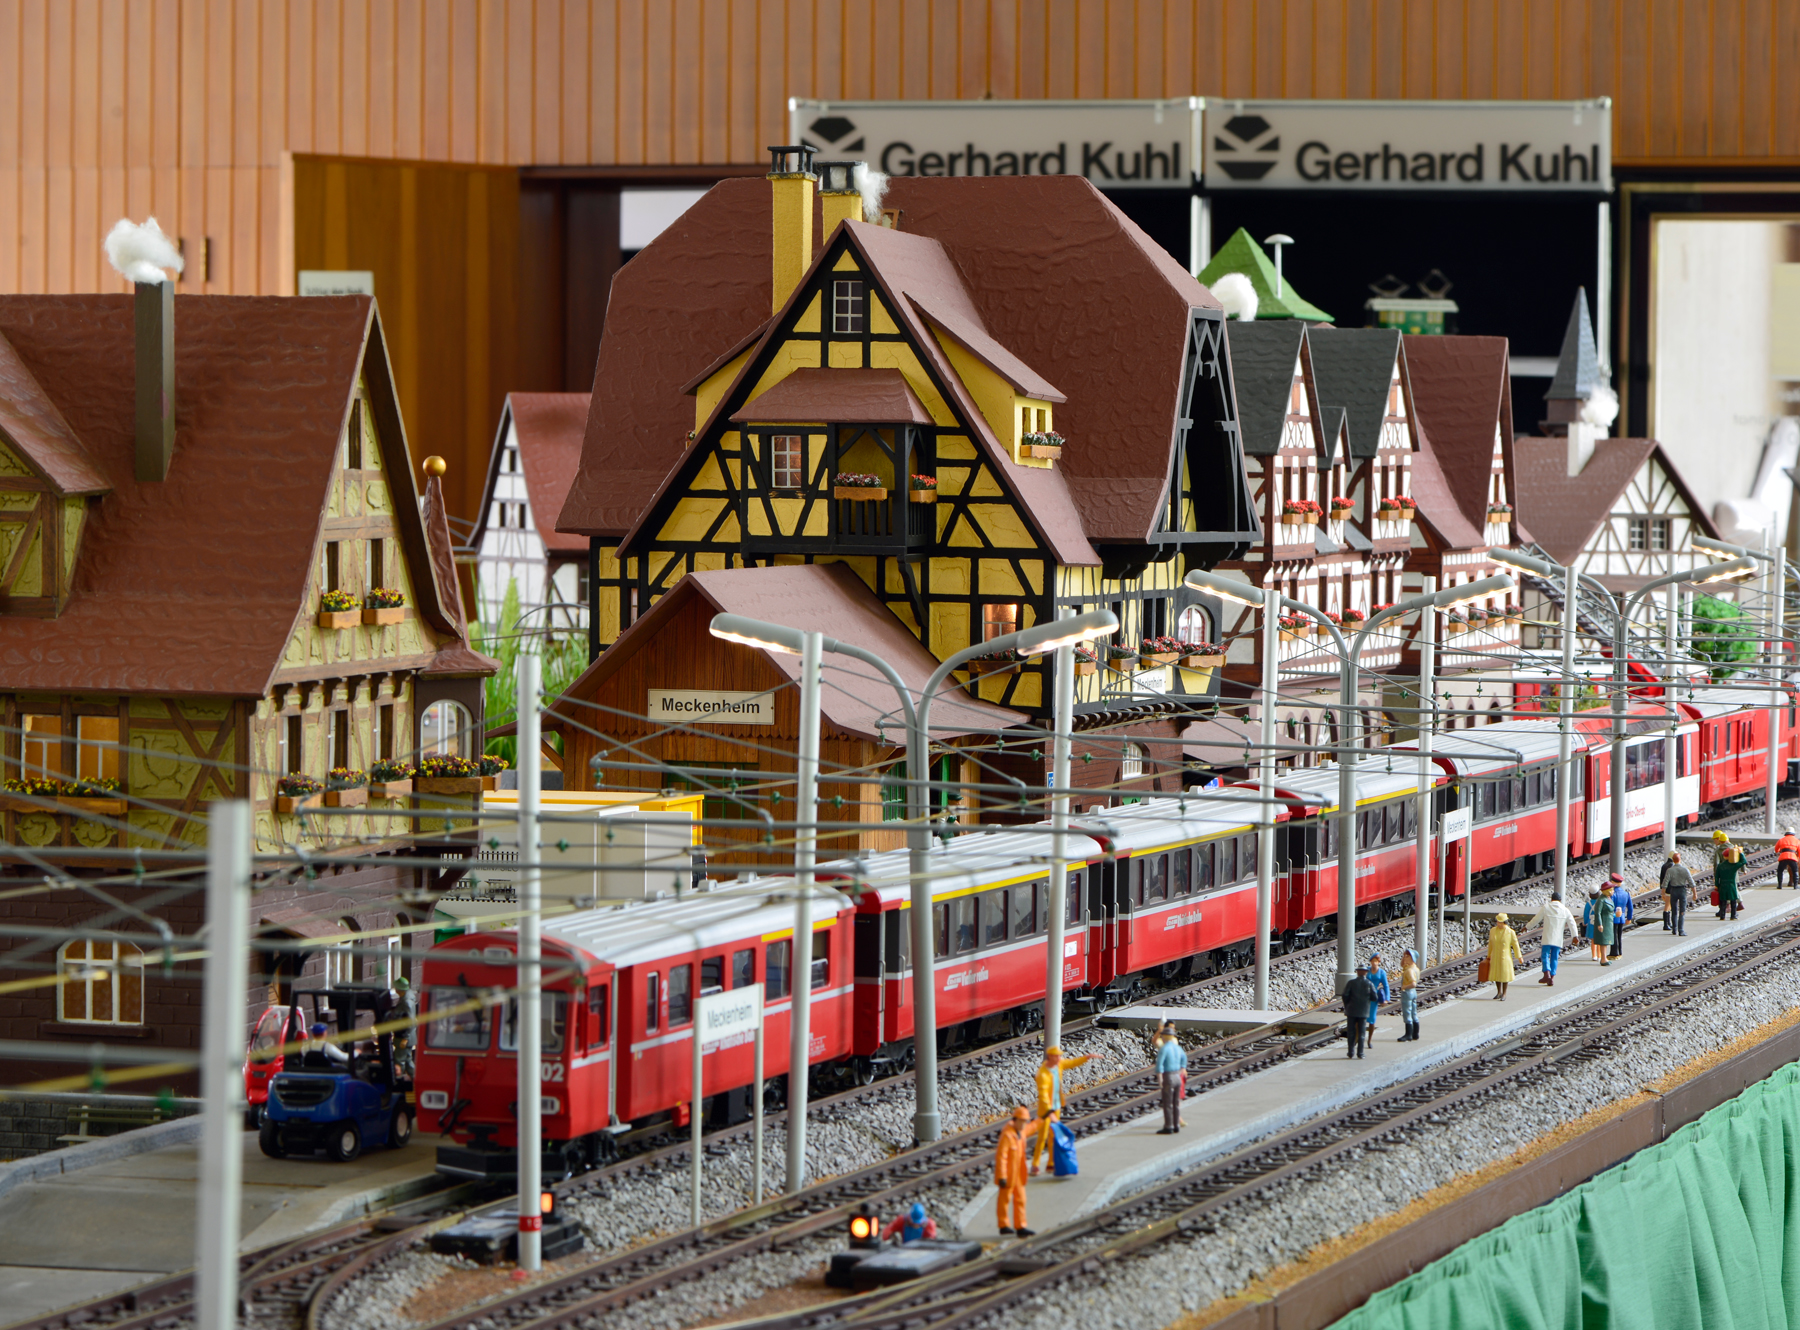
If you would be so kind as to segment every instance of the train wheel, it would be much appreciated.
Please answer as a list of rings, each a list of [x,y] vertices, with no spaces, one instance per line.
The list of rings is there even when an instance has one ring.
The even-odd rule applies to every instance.
[[[277,1125],[266,1120],[261,1123],[259,1131],[259,1147],[266,1156],[277,1159],[286,1157],[287,1152],[281,1142]]]
[[[362,1140],[360,1131],[354,1122],[346,1121],[333,1126],[328,1142],[327,1152],[330,1158],[337,1162],[349,1162],[359,1157],[362,1149]]]
[[[1093,1005],[1093,1015],[1098,1016],[1107,1010],[1109,1003],[1109,989],[1100,989],[1094,994]]]
[[[611,1132],[601,1132],[596,1134],[592,1150],[593,1157],[600,1165],[609,1165],[617,1161],[618,1156],[617,1141]]]
[[[853,1083],[858,1086],[868,1086],[876,1079],[874,1067],[870,1059],[859,1057],[852,1059],[850,1066],[850,1076]]]
[[[766,1081],[763,1090],[765,1112],[776,1112],[785,1108],[787,1101],[785,1076],[771,1078]]]

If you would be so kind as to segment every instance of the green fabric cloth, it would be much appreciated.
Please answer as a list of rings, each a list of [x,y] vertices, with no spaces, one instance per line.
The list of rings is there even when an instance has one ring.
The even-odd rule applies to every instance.
[[[1729,860],[1721,859],[1714,869],[1714,882],[1719,894],[1721,903],[1742,900],[1739,893],[1738,878],[1744,866],[1744,860]]]
[[[1520,1330],[1526,1327],[1635,1330],[1800,1330],[1800,1066],[1790,1065],[1674,1135],[1540,1208],[1525,1212],[1377,1295],[1334,1325],[1333,1330]]]

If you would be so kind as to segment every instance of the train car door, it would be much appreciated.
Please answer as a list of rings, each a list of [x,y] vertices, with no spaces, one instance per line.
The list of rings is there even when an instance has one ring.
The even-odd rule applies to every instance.
[[[853,986],[852,1023],[854,1052],[864,1056],[871,1056],[879,1042],[884,1023],[886,986],[886,956],[890,949],[886,944],[885,931],[894,928],[900,921],[900,911],[880,911],[878,907],[872,912],[853,914]]]

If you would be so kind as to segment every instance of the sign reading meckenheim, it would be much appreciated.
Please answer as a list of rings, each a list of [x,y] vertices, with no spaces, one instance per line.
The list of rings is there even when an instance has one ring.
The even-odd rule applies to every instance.
[[[748,725],[774,725],[774,696],[769,693],[726,691],[649,689],[646,712],[651,720]]]

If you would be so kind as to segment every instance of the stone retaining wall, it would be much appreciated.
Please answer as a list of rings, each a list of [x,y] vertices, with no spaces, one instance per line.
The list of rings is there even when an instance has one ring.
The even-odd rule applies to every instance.
[[[56,1139],[80,1130],[80,1111],[85,1103],[92,1112],[107,1113],[123,1108],[140,1110],[156,1102],[153,1096],[40,1092],[0,1097],[0,1161],[22,1159],[61,1149],[67,1144]],[[176,1097],[171,1105],[165,1102],[165,1118],[193,1116],[200,1111],[200,1100]],[[112,1136],[129,1129],[125,1123],[90,1122],[86,1132],[91,1137]]]

